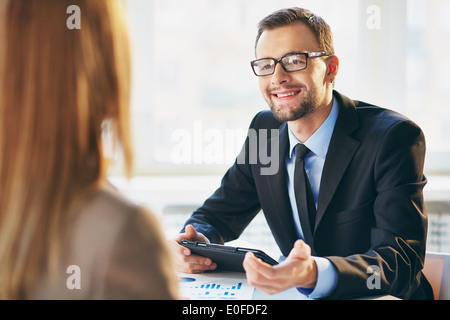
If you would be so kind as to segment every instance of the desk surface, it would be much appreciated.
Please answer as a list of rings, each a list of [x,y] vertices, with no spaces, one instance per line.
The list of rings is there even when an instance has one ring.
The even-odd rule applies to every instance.
[[[268,295],[260,290],[248,285],[245,274],[246,273],[238,272],[215,271],[199,274],[193,274],[179,273],[178,277],[180,280],[180,294],[182,299],[238,299],[265,300],[308,300],[308,298],[300,293],[294,288],[285,291],[274,295]],[[220,288],[228,296],[220,295],[222,296],[213,295],[219,291],[215,290],[219,284]],[[227,281],[231,287],[232,285],[234,290],[226,290]],[[239,286],[240,292],[235,288],[240,282],[243,287]],[[229,295],[226,291],[235,292],[236,294]],[[212,290],[207,290],[203,287],[208,285],[207,289],[214,289]],[[190,290],[187,288],[198,288]],[[209,296],[205,296],[206,292]]]
[[[251,300],[311,300],[306,296],[297,291],[295,288],[292,288],[274,295],[270,295],[266,294],[260,290],[249,286],[246,279],[245,273],[237,272],[216,271],[212,272],[209,272],[196,275],[191,274],[179,273],[178,275],[179,279],[186,278],[202,281],[206,280],[211,282],[211,284],[219,281],[228,280],[243,283],[246,287],[246,289],[254,291],[253,293],[246,291],[248,295],[244,296]],[[399,300],[398,298],[391,296],[375,296],[373,297],[364,297],[360,299],[375,300]],[[182,299],[204,299],[207,297],[203,296],[201,298],[188,294],[188,296],[182,296]],[[228,295],[227,297],[222,296],[220,297],[210,297],[210,299],[232,299],[234,298]],[[239,296],[233,299],[240,300]],[[182,284],[180,281],[180,287]],[[248,299],[246,298],[240,298],[243,299]]]

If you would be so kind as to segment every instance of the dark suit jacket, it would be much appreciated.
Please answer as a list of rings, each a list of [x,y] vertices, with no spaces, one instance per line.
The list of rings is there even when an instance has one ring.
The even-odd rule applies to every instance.
[[[327,257],[338,270],[338,282],[331,298],[349,298],[361,296],[389,294],[403,298],[430,298],[430,286],[420,271],[423,267],[426,241],[427,221],[422,192],[426,182],[423,172],[425,145],[424,135],[417,125],[398,113],[358,101],[353,101],[335,91],[334,96],[338,101],[340,109],[322,173],[315,227],[313,231],[301,220],[306,242],[311,246],[313,255]],[[262,209],[275,239],[283,254],[288,255],[297,239],[287,188],[285,157],[289,146],[287,124],[276,122],[270,110],[259,113],[253,120],[250,127],[269,141],[259,145],[259,154],[279,152],[279,168],[274,175],[261,175],[261,168],[268,167],[267,161],[255,161],[250,157],[251,146],[248,137],[238,159],[246,161],[236,161],[225,175],[219,188],[191,217],[186,223],[193,225],[213,242],[220,243],[236,239],[258,212]],[[370,289],[367,282],[370,275],[367,270],[369,266],[376,266],[380,271],[381,288]],[[276,142],[280,148],[272,148],[271,142]]]

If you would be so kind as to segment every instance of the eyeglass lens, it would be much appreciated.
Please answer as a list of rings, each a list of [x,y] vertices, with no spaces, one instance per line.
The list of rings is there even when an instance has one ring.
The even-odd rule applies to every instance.
[[[282,58],[280,62],[286,71],[299,71],[305,69],[307,65],[307,59],[306,55],[300,54],[292,54],[294,55],[289,55]],[[271,58],[267,59],[262,59],[254,61],[252,65],[254,70],[256,74],[261,76],[273,74],[277,61]]]

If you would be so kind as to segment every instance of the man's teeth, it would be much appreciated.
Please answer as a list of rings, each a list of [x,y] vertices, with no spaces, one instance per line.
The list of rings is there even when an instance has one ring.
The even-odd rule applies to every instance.
[[[277,94],[277,97],[281,98],[295,95],[299,92],[291,92],[289,93],[281,94]]]

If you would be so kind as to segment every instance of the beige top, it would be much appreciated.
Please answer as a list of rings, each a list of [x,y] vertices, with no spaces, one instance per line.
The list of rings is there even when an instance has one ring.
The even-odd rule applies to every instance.
[[[65,246],[67,250],[57,271],[43,273],[37,285],[28,295],[29,299],[172,299],[178,298],[178,285],[170,254],[159,223],[155,216],[146,210],[131,203],[113,191],[103,189],[96,192],[83,203],[75,221],[68,229]]]

